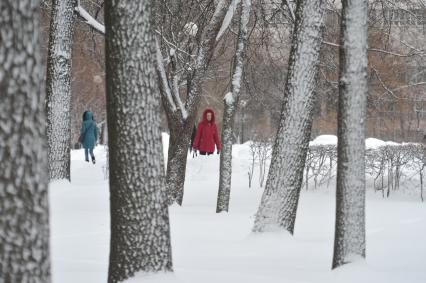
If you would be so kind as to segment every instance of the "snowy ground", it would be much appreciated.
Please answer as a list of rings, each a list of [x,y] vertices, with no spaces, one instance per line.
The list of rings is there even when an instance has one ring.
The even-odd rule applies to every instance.
[[[334,271],[330,270],[333,250],[335,201],[333,190],[303,191],[299,207],[294,238],[282,233],[251,234],[253,217],[257,209],[262,191],[257,184],[257,176],[254,176],[254,186],[249,190],[247,174],[249,149],[247,145],[234,146],[234,166],[230,213],[217,215],[215,211],[218,178],[219,156],[190,158],[188,163],[186,188],[183,207],[173,206],[170,210],[174,267],[175,275],[144,276],[128,282],[229,283],[241,282],[294,283],[323,282],[372,282],[376,283],[411,282],[426,283],[426,203],[421,203],[418,198],[404,197],[395,194],[389,199],[384,199],[370,191],[367,198],[367,260]],[[109,205],[108,184],[105,179],[104,170],[106,158],[104,148],[98,147],[95,151],[98,161],[96,165],[85,163],[82,150],[72,152],[72,183],[60,182],[52,184],[50,189],[53,272],[53,282],[68,283],[89,283],[106,282],[109,250]]]

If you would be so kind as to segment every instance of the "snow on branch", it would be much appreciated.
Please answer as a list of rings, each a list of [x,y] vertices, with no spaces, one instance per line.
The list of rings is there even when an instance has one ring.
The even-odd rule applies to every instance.
[[[181,98],[180,97],[179,92],[178,81],[178,77],[179,76],[175,75],[173,77],[173,86],[174,92],[173,90],[173,95],[175,99],[182,114],[182,118],[185,120],[187,119],[188,115],[188,114],[184,105]]]
[[[235,101],[233,96],[232,92],[228,92],[224,97],[224,100],[225,104],[229,105],[233,105]]]
[[[173,97],[177,105],[181,112],[182,116],[183,119],[186,120],[188,116],[188,114],[180,96],[179,87],[179,77],[177,73],[177,59],[175,50],[171,50],[170,52],[170,56],[173,73],[172,71],[172,91]]]
[[[79,3],[75,9],[75,10],[79,16],[83,18],[87,24],[91,26],[93,28],[98,32],[104,35],[105,35],[105,27],[104,25],[100,23],[94,18],[93,18]]]
[[[156,49],[156,67],[159,78],[160,84],[160,88],[162,89],[162,93],[165,97],[170,105],[172,112],[175,112],[177,109],[172,97],[171,91],[168,82],[164,66],[164,61],[158,41],[156,39],[155,43]]]
[[[237,7],[241,0],[232,0],[231,4],[229,6],[228,10],[224,19],[222,23],[222,25],[217,35],[216,40],[217,41],[218,41],[229,26],[231,22],[237,8]]]

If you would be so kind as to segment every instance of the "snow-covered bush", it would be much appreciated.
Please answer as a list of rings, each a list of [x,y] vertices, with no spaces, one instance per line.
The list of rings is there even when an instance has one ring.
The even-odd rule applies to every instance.
[[[304,185],[307,190],[309,189],[309,180],[313,180],[314,185],[314,189],[325,184],[329,187],[330,182],[335,176],[335,167],[337,163],[337,154],[336,145],[324,144],[326,145],[311,145],[308,151],[305,165],[304,176]]]
[[[256,140],[251,142],[250,143],[250,152],[249,150],[250,158],[250,164],[248,170],[249,188],[251,188],[253,175],[254,175],[254,170],[257,164],[258,165],[259,173],[259,186],[263,187],[265,180],[266,182],[267,172],[271,158],[272,152],[272,142],[270,138],[265,138],[260,135],[256,135]]]
[[[366,162],[367,188],[372,188],[374,191],[379,192],[385,197],[389,197],[394,191],[407,190],[411,193],[420,193],[420,197],[423,201],[423,191],[424,173],[426,165],[426,146],[418,143],[402,143],[386,142],[371,138],[366,140]],[[334,136],[320,136],[311,142],[307,153],[302,187],[308,190],[314,190],[323,187],[328,188],[335,185],[337,158],[337,138]],[[250,148],[249,185],[251,186],[255,167],[259,167],[259,182],[261,188],[267,177],[267,168],[271,159],[272,147],[271,141],[261,140],[250,142]]]
[[[396,191],[400,189],[403,184],[412,191],[418,188],[420,192],[421,199],[423,200],[423,172],[426,165],[426,147],[422,144],[406,143],[408,144],[384,143],[381,145],[369,147],[367,143],[366,156],[366,174],[372,181],[374,190],[382,193],[383,197],[389,197],[392,191]],[[305,167],[304,185],[307,190],[313,185],[314,190],[321,186],[329,186],[331,181],[335,179],[337,159],[337,146],[334,144],[315,144],[310,146],[307,156]]]

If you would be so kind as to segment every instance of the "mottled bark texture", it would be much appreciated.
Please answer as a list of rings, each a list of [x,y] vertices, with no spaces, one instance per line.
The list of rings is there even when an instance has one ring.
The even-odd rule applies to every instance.
[[[296,18],[289,61],[289,67],[280,122],[274,146],[268,178],[259,209],[256,215],[253,231],[258,232],[284,228],[293,235],[297,208],[303,176],[303,172],[309,143],[314,105],[316,98],[314,90],[316,83],[316,77],[319,61],[319,56],[322,39],[322,29],[325,1],[309,0],[297,1]]]
[[[74,23],[75,18],[74,14],[74,10],[77,0],[53,0],[52,4],[47,65],[46,90],[47,131],[49,164],[49,175],[51,180],[56,179],[66,179],[70,180],[70,156],[71,134],[71,69]]]
[[[367,55],[367,0],[342,0],[342,19],[340,45],[339,109],[338,114],[338,153],[336,199],[336,219],[334,253],[332,268],[334,268],[350,262],[360,257],[365,257],[365,125],[367,86],[367,66],[368,62]]]
[[[224,97],[224,107],[222,133],[222,146],[220,160],[220,170],[219,187],[216,211],[218,213],[229,210],[230,195],[231,187],[232,165],[232,151],[234,124],[235,113],[238,104],[241,84],[241,79],[243,75],[243,69],[246,55],[247,35],[248,37],[247,26],[250,18],[251,0],[241,0],[241,13],[239,25],[239,31],[237,41],[236,51],[234,59],[233,72],[231,88],[231,92]]]
[[[41,26],[39,9],[40,1],[28,0],[2,0],[0,4],[0,161],[0,282],[9,283],[50,282],[50,259],[49,244],[48,179],[47,152],[45,132],[44,93],[43,81],[44,71],[42,63],[41,42],[40,43]]]
[[[190,143],[190,135],[183,134],[189,131],[190,123],[188,122],[178,120],[174,123],[169,123],[170,136],[168,152],[168,156],[166,185],[168,193],[169,205],[175,202],[182,206],[183,201],[184,188],[188,150]],[[174,116],[179,112],[167,113],[167,117]],[[191,121],[195,121],[194,117]]]
[[[156,76],[153,59],[155,54],[154,40],[152,26],[152,1],[108,0],[105,4],[107,92],[107,107],[109,146],[110,191],[111,229],[110,257],[108,283],[120,282],[132,276],[137,272],[172,271],[172,266],[169,221],[160,128],[160,99],[156,83]]]
[[[190,139],[201,99],[202,92],[201,89],[205,74],[208,68],[216,46],[216,37],[221,27],[231,0],[219,0],[214,14],[210,20],[201,40],[196,57],[196,61],[193,72],[193,76],[189,80],[187,87],[187,98],[184,106],[187,116],[182,115],[182,111],[174,109],[163,93],[162,97],[163,105],[165,110],[170,131],[170,145],[168,153],[167,173],[166,182],[167,189],[171,203],[175,201],[181,206],[183,201],[185,176],[188,151],[190,143]],[[160,91],[164,91],[168,87],[173,86],[173,82],[169,81],[165,82],[159,77],[160,85]],[[175,101],[176,106],[180,104]],[[161,85],[165,83],[169,85]]]

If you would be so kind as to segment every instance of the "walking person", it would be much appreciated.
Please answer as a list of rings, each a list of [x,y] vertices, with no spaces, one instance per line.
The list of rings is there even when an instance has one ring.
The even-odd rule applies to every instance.
[[[198,125],[195,137],[192,145],[194,149],[199,151],[201,155],[209,155],[213,154],[215,150],[216,145],[217,154],[219,154],[221,149],[221,145],[218,133],[217,126],[215,122],[215,115],[213,110],[209,108],[204,110],[202,117],[202,121]]]
[[[92,163],[95,164],[96,162],[95,157],[93,151],[97,141],[98,137],[97,126],[95,121],[93,117],[93,113],[89,111],[85,111],[83,114],[83,119],[82,126],[80,132],[80,136],[79,140],[80,142],[83,146],[85,154],[85,161],[89,163],[89,152],[92,160]]]

